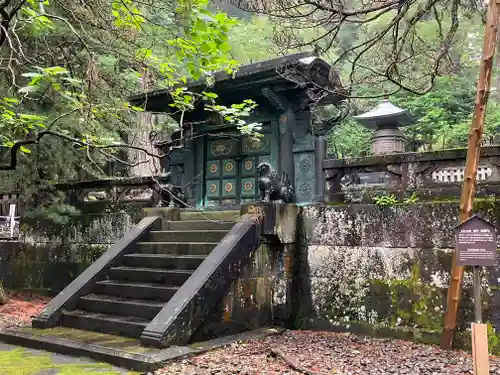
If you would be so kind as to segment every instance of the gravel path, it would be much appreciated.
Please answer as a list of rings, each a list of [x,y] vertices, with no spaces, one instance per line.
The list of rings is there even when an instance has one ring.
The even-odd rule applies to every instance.
[[[228,374],[257,375],[287,375],[304,374],[304,372],[295,371],[278,355],[273,355],[272,351],[283,354],[287,360],[307,371],[306,374],[315,375],[337,374],[348,375],[389,375],[393,374],[424,375],[458,375],[473,374],[471,355],[461,351],[442,351],[438,347],[397,340],[385,340],[364,338],[353,335],[324,332],[298,331],[287,331],[283,335],[271,337],[261,340],[237,344],[185,360],[174,362],[167,367],[157,371],[155,375],[177,374],[192,375],[224,375]],[[500,374],[500,358],[490,357],[490,374]]]

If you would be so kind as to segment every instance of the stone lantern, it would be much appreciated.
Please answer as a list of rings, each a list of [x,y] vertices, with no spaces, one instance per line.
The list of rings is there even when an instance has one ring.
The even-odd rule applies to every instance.
[[[390,103],[387,98],[385,101],[373,109],[363,114],[352,117],[357,121],[366,127],[375,130],[371,138],[371,150],[373,155],[380,155],[397,153],[401,153],[405,152],[406,140],[403,134],[399,128],[416,123],[406,111]]]

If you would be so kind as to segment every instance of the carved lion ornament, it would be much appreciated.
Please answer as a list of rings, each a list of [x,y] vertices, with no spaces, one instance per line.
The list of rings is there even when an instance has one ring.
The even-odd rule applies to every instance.
[[[292,203],[294,199],[293,187],[290,183],[289,175],[284,171],[280,179],[277,173],[271,165],[267,162],[262,162],[256,167],[259,175],[258,181],[258,185],[260,193],[260,201],[264,202],[279,201],[286,203]]]
[[[155,194],[157,203],[157,207],[170,207],[172,204],[176,207],[181,207],[181,208],[186,206],[186,198],[182,187],[174,185],[171,181],[171,173],[166,174],[161,176],[157,181],[153,183],[151,187]]]

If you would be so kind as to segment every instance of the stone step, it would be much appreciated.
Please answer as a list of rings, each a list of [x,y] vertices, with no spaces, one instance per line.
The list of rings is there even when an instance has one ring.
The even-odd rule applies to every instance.
[[[207,351],[229,346],[234,343],[262,340],[269,336],[277,335],[284,331],[280,328],[268,327],[229,336],[219,337],[209,341],[196,343],[186,346],[172,346],[164,349],[148,348],[139,345],[139,339],[107,334],[91,332],[84,330],[58,326],[54,328],[42,329],[27,327],[0,330],[0,341],[5,344],[14,345],[81,358],[89,358],[101,363],[105,362],[115,366],[142,374],[150,374],[159,368],[165,367],[165,363],[203,353]],[[38,372],[38,375],[60,374],[64,373],[68,375],[75,374],[75,368],[72,372],[69,368],[54,371],[50,370]],[[118,369],[112,372],[107,371],[101,374],[131,374],[133,372]],[[23,367],[25,372],[8,373],[14,375],[30,373],[29,367]],[[8,367],[10,363],[2,362],[2,368]],[[81,370],[76,372],[81,375],[85,366],[81,366]],[[10,348],[1,348],[5,350],[10,350]],[[172,370],[167,372],[172,375]],[[199,370],[196,374],[202,374]],[[91,374],[100,374],[95,372]]]
[[[121,266],[111,268],[108,272],[109,277],[114,280],[151,283],[156,283],[177,286],[181,285],[190,277],[193,272],[192,270],[187,270],[165,269],[159,268],[131,267]]]
[[[228,230],[172,230],[168,231],[150,231],[145,241],[150,242],[213,242],[217,243],[221,241],[228,232]]]
[[[171,269],[190,270],[195,270],[202,263],[206,256],[200,255],[183,255],[159,254],[131,253],[133,254],[126,254],[123,258],[122,262],[124,266],[134,267],[155,268]]]
[[[194,211],[181,211],[181,220],[209,220],[216,221],[233,222],[237,220],[241,215],[239,210],[230,210],[226,211],[200,211],[202,212]]]
[[[122,336],[139,338],[142,332],[146,327],[150,320],[143,319],[135,317],[126,317],[107,314],[96,313],[79,310],[63,311],[62,321],[62,325],[66,327],[80,329],[97,332],[110,334],[114,334]]]
[[[96,283],[93,291],[97,294],[101,294],[120,297],[136,299],[142,299],[168,301],[176,293],[179,288],[175,286],[169,286],[161,284],[147,283],[137,283],[114,280],[104,280]]]
[[[157,254],[200,255],[208,255],[218,244],[218,242],[139,242],[135,245],[138,253],[151,254]]]
[[[147,300],[139,299],[138,300],[113,296],[90,294],[80,298],[77,304],[77,309],[91,312],[109,314],[121,316],[131,316],[146,319],[152,319],[158,314],[165,304],[164,301]]]
[[[225,223],[221,223],[212,221],[204,220],[200,218],[194,220],[172,221],[168,222],[168,229],[177,231],[178,230],[229,230],[233,227],[235,223],[231,222]]]

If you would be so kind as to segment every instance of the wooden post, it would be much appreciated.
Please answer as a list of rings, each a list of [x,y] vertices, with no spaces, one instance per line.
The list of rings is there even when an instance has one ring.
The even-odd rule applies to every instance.
[[[464,180],[460,202],[460,208],[459,221],[463,222],[472,216],[472,208],[476,185],[477,168],[480,156],[480,144],[483,132],[485,112],[490,88],[491,75],[496,44],[497,31],[500,14],[500,0],[490,0],[488,5],[487,18],[483,47],[482,59],[480,64],[479,81],[478,80],[474,112],[469,134]],[[447,298],[447,303],[443,331],[441,339],[441,347],[445,349],[451,349],[453,345],[458,310],[460,302],[461,290],[464,268],[457,265],[455,253],[453,253],[451,275]]]
[[[482,308],[481,297],[480,268],[477,266],[473,266],[474,301],[475,309],[475,322],[471,326],[472,351],[474,371],[474,375],[489,375],[489,352],[488,348],[487,325],[482,323]]]
[[[14,204],[10,204],[9,209],[9,216],[8,218],[10,230],[10,237],[11,239],[14,238],[15,224],[15,217],[16,205]]]
[[[487,324],[474,323],[471,325],[472,349],[473,359],[474,375],[489,375],[489,355],[488,351],[487,328]]]

